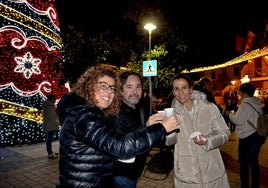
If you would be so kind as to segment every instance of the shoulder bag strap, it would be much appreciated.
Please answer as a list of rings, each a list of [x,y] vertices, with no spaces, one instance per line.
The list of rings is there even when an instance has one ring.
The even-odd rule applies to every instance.
[[[244,102],[250,105],[260,116],[262,114],[258,111],[256,109],[253,105],[248,102]]]
[[[251,127],[252,127],[257,130],[257,126],[256,128],[253,123],[251,121],[247,120],[247,121]],[[244,102],[250,105],[259,115],[261,115],[260,112],[258,112],[254,106],[248,102]]]

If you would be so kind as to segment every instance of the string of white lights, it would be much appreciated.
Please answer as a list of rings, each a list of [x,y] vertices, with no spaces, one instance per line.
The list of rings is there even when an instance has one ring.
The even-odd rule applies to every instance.
[[[234,65],[240,63],[244,62],[245,61],[259,57],[260,57],[264,56],[268,54],[268,47],[265,47],[261,49],[256,49],[249,52],[247,52],[233,59],[222,64],[215,65],[211,66],[196,68],[189,71],[185,70],[182,72],[186,73],[190,73],[199,72],[203,71],[216,69]]]

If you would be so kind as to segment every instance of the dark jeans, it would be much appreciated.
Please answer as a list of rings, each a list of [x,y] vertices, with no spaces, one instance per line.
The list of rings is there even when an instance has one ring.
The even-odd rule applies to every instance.
[[[261,146],[258,140],[258,136],[257,133],[253,133],[253,134],[245,138],[241,139],[239,139],[238,151],[240,167],[240,172],[241,188],[249,188],[249,173],[251,170],[251,188],[259,188],[260,184],[260,171],[259,167],[258,160],[259,155]]]
[[[229,124],[230,131],[234,132],[236,128],[236,125],[230,121]]]
[[[127,177],[119,176],[115,176],[114,179],[114,188],[136,188],[137,180],[134,180]]]
[[[46,146],[47,152],[48,154],[52,154],[53,150],[52,152],[52,144],[54,137],[54,136],[56,132],[57,131],[50,131],[46,133]]]

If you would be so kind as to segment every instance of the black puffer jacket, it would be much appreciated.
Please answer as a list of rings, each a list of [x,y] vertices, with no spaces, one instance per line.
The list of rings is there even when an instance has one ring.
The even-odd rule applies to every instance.
[[[141,116],[145,116],[140,110],[138,107],[135,109],[129,107],[124,101],[121,106],[121,109],[119,114],[119,118],[115,118],[114,122],[113,122],[116,132],[123,135],[128,133],[142,129],[145,125],[141,120]],[[135,161],[130,163],[126,163],[119,160],[115,160],[114,173],[117,176],[122,176],[137,180],[141,175],[143,171],[146,162],[147,156],[149,152],[145,152],[145,153],[135,156]]]
[[[62,97],[57,106],[57,112],[63,124],[60,134],[60,153],[59,166],[60,174],[58,187],[88,187],[93,188],[106,187],[105,184],[112,186],[112,182],[108,183],[111,179],[112,173],[112,158],[129,158],[147,151],[158,143],[164,141],[166,132],[163,126],[159,124],[142,129],[139,131],[120,136],[115,134],[109,126],[101,110],[96,107],[92,108],[84,99],[78,96],[73,93],[69,93]]]

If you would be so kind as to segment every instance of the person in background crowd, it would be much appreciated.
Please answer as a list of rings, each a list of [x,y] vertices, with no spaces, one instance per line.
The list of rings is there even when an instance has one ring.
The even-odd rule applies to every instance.
[[[122,102],[118,118],[115,119],[113,123],[117,133],[122,135],[142,129],[144,127],[149,116],[149,113],[145,114],[143,105],[141,99],[143,95],[143,79],[138,73],[130,71],[124,71],[120,76],[121,87],[120,88],[120,94],[121,92],[123,102]],[[114,188],[136,188],[137,180],[141,175],[145,166],[146,160],[149,152],[145,152],[145,153],[138,155],[133,158],[125,160],[118,159],[115,163],[114,170]]]
[[[256,89],[252,83],[244,83],[240,85],[238,93],[240,97],[241,103],[236,113],[229,113],[229,118],[232,123],[236,124],[236,128],[235,133],[239,139],[238,148],[238,158],[240,165],[240,172],[241,188],[250,188],[248,187],[256,188],[260,187],[260,171],[259,167],[258,158],[261,146],[261,143],[259,142],[258,135],[255,128],[250,125],[250,122],[255,125],[257,125],[258,114],[255,109],[261,113],[262,109],[261,108],[261,104],[258,98],[253,96]],[[251,187],[249,183],[250,179],[249,170],[251,170]],[[254,106],[254,108],[250,106],[250,104]]]
[[[48,154],[48,158],[50,159],[59,157],[58,156],[58,153],[53,152],[52,147],[52,143],[54,139],[56,133],[59,129],[59,125],[60,125],[58,116],[56,112],[55,105],[56,97],[54,94],[50,94],[46,97],[48,98],[43,102],[42,107],[43,124],[42,125],[43,130],[46,134],[46,149]]]
[[[214,103],[219,109],[221,113],[222,111],[222,110],[221,106],[217,104],[214,96],[212,92],[212,83],[210,78],[206,77],[201,77],[193,86],[193,90],[197,90],[202,92],[206,94],[207,98],[208,101]]]
[[[148,90],[144,90],[143,95],[143,97],[141,98],[139,103],[142,104],[143,108],[145,114],[151,115],[150,112],[150,96]]]
[[[265,99],[264,102],[264,104],[262,108],[264,114],[268,114],[268,99]]]
[[[201,77],[193,86],[193,90],[197,90],[202,92],[206,94],[208,102],[212,102],[216,104],[215,98],[213,94],[212,93],[212,85],[211,80],[207,77]]]
[[[235,113],[237,110],[237,105],[234,100],[233,102],[231,99],[232,98],[228,98],[226,101],[224,108],[222,113],[224,117],[227,124],[228,126],[229,124],[230,131],[235,131],[235,124],[230,121],[229,117],[229,113],[231,112]]]
[[[228,142],[230,135],[229,129],[222,115],[217,106],[213,103],[208,101],[204,93],[196,90],[192,90],[190,78],[185,74],[180,73],[180,74],[175,75],[171,81],[171,85],[174,98],[171,107],[173,107],[176,115],[177,115],[180,122],[180,131],[169,134],[166,138],[166,145],[170,145],[174,144],[174,182],[175,188],[191,188],[195,187],[218,188],[228,188],[230,187],[227,176],[226,171],[219,148],[227,142]]]
[[[76,83],[72,87],[70,92],[62,97],[57,106],[57,111],[63,124],[60,133],[60,148],[59,171],[59,182],[57,187],[74,187],[109,188],[113,187],[113,162],[114,158],[130,158],[142,153],[147,152],[155,145],[159,143],[164,142],[166,134],[171,131],[178,129],[179,125],[177,118],[174,116],[164,120],[161,114],[153,114],[148,121],[153,118],[153,122],[160,122],[155,124],[143,128],[138,131],[129,133],[124,135],[117,134],[113,129],[108,120],[109,116],[115,116],[118,114],[120,105],[119,94],[117,90],[120,84],[116,71],[108,66],[101,64],[90,68],[83,73]]]

